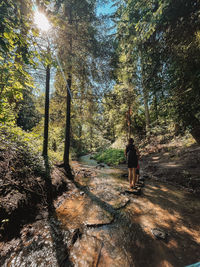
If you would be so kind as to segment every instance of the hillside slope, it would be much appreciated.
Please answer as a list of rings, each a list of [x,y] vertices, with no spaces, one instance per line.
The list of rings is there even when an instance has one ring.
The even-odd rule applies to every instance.
[[[36,145],[30,139],[19,130],[21,129],[2,127],[0,129],[0,239],[3,238],[9,239],[16,235],[19,232],[22,225],[34,219],[38,214],[41,211],[47,210],[49,203],[49,198],[53,198],[65,190],[67,190],[67,186],[66,175],[59,170],[45,166],[44,160],[40,155]]]
[[[172,140],[163,144],[155,140],[151,140],[141,151],[143,155],[143,167],[145,171],[152,175],[152,177],[158,180],[177,185],[186,188],[190,191],[196,193],[200,192],[200,146],[189,139],[184,137],[183,139],[179,137]]]

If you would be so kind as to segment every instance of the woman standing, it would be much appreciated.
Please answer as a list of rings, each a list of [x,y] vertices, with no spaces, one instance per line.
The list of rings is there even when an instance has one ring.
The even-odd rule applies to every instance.
[[[128,175],[130,186],[130,188],[134,188],[136,184],[136,170],[138,163],[139,152],[137,148],[138,147],[135,147],[133,138],[130,138],[127,147],[126,145],[125,154],[127,160],[128,166]]]

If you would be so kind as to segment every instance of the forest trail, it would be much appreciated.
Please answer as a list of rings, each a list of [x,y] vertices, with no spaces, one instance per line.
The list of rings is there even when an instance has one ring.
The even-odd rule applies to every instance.
[[[68,180],[68,190],[55,200],[53,210],[45,211],[37,217],[35,222],[26,225],[21,229],[20,236],[5,243],[0,244],[0,248],[6,253],[2,253],[2,267],[47,267],[67,267],[71,266],[88,267],[92,266],[107,267],[141,267],[146,266],[151,267],[164,267],[168,266],[181,267],[200,261],[200,253],[199,218],[200,206],[199,199],[191,194],[180,191],[176,187],[159,182],[149,178],[145,178],[145,185],[142,189],[142,195],[129,194],[125,191],[130,188],[126,176],[127,171],[126,166],[114,168],[99,164],[88,156],[83,156],[80,162],[73,162],[72,166],[75,173],[75,181]],[[155,237],[155,229],[161,230],[160,240]],[[56,169],[57,175],[63,170]],[[141,163],[142,170],[145,164]]]
[[[58,215],[63,223],[68,229],[71,228],[71,217],[77,223],[76,227],[80,229],[82,237],[76,241],[75,245],[71,251],[71,259],[78,266],[160,266],[185,266],[200,261],[200,231],[199,224],[200,204],[198,200],[190,194],[179,191],[176,187],[172,186],[148,179],[145,182],[145,187],[143,187],[141,196],[125,193],[125,190],[129,190],[129,185],[127,179],[123,177],[127,171],[125,166],[119,169],[99,165],[95,166],[95,161],[91,160],[86,156],[82,158],[83,169],[77,162],[74,167],[79,170],[79,174],[76,178],[76,184],[81,191],[72,198],[68,199],[57,209]],[[160,229],[164,239],[157,239],[153,233],[153,229]],[[92,175],[88,178],[88,173]]]

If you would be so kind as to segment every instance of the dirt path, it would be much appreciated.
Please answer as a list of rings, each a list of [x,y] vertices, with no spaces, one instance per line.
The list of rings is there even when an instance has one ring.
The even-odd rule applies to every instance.
[[[71,260],[78,266],[166,266],[185,266],[200,261],[200,226],[199,222],[200,206],[199,200],[193,197],[191,194],[185,193],[172,186],[148,179],[146,179],[144,188],[142,188],[142,195],[140,196],[124,192],[128,189],[128,183],[123,174],[126,173],[126,169],[116,169],[100,167],[97,169],[91,168],[82,169],[82,174],[76,178],[77,185],[81,191],[79,195],[75,194],[73,200],[71,197],[62,204],[57,210],[58,216],[67,228],[74,227],[72,220],[77,223],[76,227],[82,232],[82,238],[78,239],[74,247],[71,251]],[[161,230],[164,239],[157,239],[152,232],[154,228]],[[91,178],[83,177],[85,172],[85,177],[90,171],[94,172]],[[75,167],[80,170],[80,165]],[[88,163],[88,157],[84,163]]]
[[[82,163],[74,162],[73,167],[76,173],[75,182],[68,180],[68,190],[54,202],[54,208],[45,215],[39,215],[36,221],[23,227],[18,237],[0,245],[3,250],[1,262],[1,267],[37,267],[66,267],[72,266],[85,267],[135,267],[151,266],[156,267],[163,267],[167,266],[182,267],[200,261],[200,231],[199,224],[200,204],[199,199],[172,186],[147,178],[141,195],[136,195],[125,192],[129,189],[128,182],[124,175],[127,171],[125,166],[119,169],[101,166],[87,157],[82,157]],[[154,229],[161,230],[161,239],[156,239]]]

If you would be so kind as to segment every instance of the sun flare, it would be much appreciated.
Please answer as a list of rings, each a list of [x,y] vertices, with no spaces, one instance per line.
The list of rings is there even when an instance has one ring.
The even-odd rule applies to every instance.
[[[47,32],[50,28],[51,27],[49,22],[45,15],[43,13],[36,11],[34,17],[34,21],[35,23],[38,27],[39,28],[43,31],[46,31]]]

